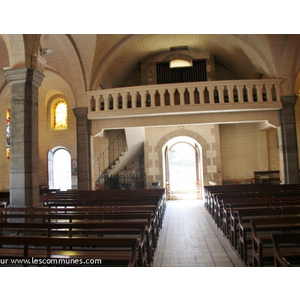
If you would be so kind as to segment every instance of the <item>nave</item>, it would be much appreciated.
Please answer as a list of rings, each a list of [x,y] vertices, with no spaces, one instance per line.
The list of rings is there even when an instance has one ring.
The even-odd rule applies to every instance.
[[[200,200],[172,200],[167,202],[167,206],[160,237],[154,259],[153,267],[242,267],[243,265],[239,257],[217,227],[204,206],[204,201]]]

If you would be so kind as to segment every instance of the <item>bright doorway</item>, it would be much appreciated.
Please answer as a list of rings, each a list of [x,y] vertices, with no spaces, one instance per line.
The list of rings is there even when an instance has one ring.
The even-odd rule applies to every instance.
[[[72,188],[72,184],[71,161],[71,156],[69,152],[66,148],[61,147],[57,147],[48,151],[48,184],[50,189],[54,189],[67,190]]]
[[[177,137],[172,139],[165,145],[164,150],[165,184],[167,191],[167,195],[168,199],[200,199],[202,194],[202,165],[201,147],[194,139],[186,137]]]

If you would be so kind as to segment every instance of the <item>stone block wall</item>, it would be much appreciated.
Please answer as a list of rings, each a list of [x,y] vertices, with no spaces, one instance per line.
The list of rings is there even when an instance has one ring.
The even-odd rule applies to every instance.
[[[173,138],[183,136],[192,138],[199,144],[202,149],[202,159],[203,179],[204,185],[208,184],[209,180],[214,180],[221,184],[222,178],[221,169],[220,148],[219,129],[219,125],[192,125],[188,126],[153,127],[145,129],[146,138],[144,150],[146,179],[148,188],[150,187],[152,182],[159,182],[164,183],[163,149],[167,142]]]

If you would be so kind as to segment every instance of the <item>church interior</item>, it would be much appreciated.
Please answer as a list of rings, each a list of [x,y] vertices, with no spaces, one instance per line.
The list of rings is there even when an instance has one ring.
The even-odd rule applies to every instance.
[[[28,34],[15,33],[0,35],[0,213],[0,262],[5,267],[14,266],[15,259],[30,259],[15,266],[66,266],[72,261],[72,266],[79,266],[78,262],[93,266],[119,270],[122,277],[126,275],[124,267],[161,267],[163,276],[171,276],[164,271],[170,267],[193,267],[194,271],[214,267],[222,272],[213,281],[220,280],[231,269],[247,270],[254,269],[266,270],[270,267],[300,266],[300,191],[299,173],[300,119],[300,34],[193,34],[144,33],[80,34]],[[193,273],[189,283],[196,286],[195,278],[199,273]],[[170,281],[175,285],[181,281],[177,278]],[[38,268],[51,271],[57,268]],[[114,275],[107,273],[112,281]]]

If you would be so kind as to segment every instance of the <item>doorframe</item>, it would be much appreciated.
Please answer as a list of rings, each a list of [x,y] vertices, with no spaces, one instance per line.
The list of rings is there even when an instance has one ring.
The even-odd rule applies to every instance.
[[[203,163],[202,146],[194,138],[186,136],[178,136],[173,138],[166,142],[162,149],[163,157],[163,184],[166,189],[167,199],[170,200],[172,199],[170,181],[169,182],[170,175],[169,152],[173,146],[179,143],[186,143],[193,147],[195,151],[195,160],[196,184],[197,198],[200,199],[203,194]]]
[[[71,162],[72,164],[72,159],[70,151],[65,147],[61,146],[57,146],[53,148],[48,150],[47,155],[47,169],[48,167],[47,174],[47,180],[49,188],[50,189],[54,189],[55,187],[54,168],[54,158],[55,152],[57,152],[59,150],[64,150],[68,152],[70,156],[70,177],[71,187],[69,188],[72,188],[72,167]]]

